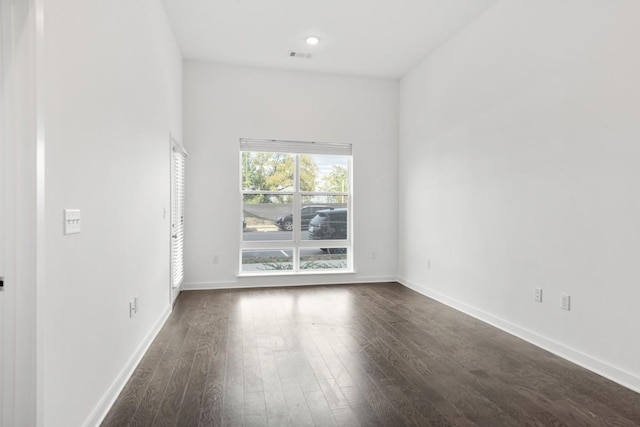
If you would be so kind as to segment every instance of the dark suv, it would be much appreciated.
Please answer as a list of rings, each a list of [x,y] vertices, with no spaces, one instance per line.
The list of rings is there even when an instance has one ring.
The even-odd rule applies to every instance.
[[[301,227],[303,230],[307,228],[311,219],[315,217],[317,212],[323,210],[332,210],[333,208],[329,206],[321,205],[309,205],[301,208]],[[276,217],[274,222],[279,229],[282,230],[289,231],[293,230],[293,214],[287,214],[287,215]]]
[[[347,208],[339,208],[337,209],[319,211],[315,217],[310,221],[308,229],[309,239],[312,240],[329,240],[327,239],[340,240],[347,239]],[[338,248],[334,248],[338,252]]]

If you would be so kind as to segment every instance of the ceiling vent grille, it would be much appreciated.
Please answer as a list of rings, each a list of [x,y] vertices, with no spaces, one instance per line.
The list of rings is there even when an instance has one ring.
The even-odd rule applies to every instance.
[[[299,52],[293,51],[289,51],[289,56],[292,57],[299,58],[310,59],[312,56],[312,54],[308,53]]]

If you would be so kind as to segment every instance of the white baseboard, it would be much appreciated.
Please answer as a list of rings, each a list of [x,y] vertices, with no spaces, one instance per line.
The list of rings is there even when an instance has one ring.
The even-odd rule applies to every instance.
[[[221,282],[197,282],[183,283],[182,287],[182,291],[206,290],[227,289],[239,288],[241,287],[238,282]]]
[[[194,290],[211,290],[234,289],[259,288],[281,287],[310,286],[340,284],[382,283],[389,282],[396,282],[397,278],[393,276],[359,277],[354,278],[350,277],[342,277],[338,280],[326,280],[332,276],[319,277],[315,277],[311,280],[298,276],[293,280],[288,283],[280,279],[281,276],[271,277],[262,276],[253,278],[249,277],[242,278],[246,280],[211,282],[192,282],[183,284],[183,290],[187,291]]]
[[[554,354],[617,383],[636,392],[640,392],[640,377],[601,360],[597,359],[554,340],[495,316],[487,312],[432,290],[425,286],[417,284],[403,278],[398,278],[397,281],[403,285],[417,292],[482,321]]]
[[[142,341],[112,384],[86,421],[83,425],[87,427],[99,426],[102,422],[141,360],[144,355],[155,338],[168,318],[171,312],[171,306],[168,306],[163,312],[143,341]]]

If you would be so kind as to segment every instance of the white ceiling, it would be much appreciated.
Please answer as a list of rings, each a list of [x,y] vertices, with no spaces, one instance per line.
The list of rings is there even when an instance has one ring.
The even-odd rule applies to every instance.
[[[283,69],[312,71],[376,77],[399,78],[432,52],[494,4],[498,0],[163,0],[181,50],[185,59]],[[309,35],[316,35],[322,40],[314,48],[305,44],[304,38]],[[288,55],[291,50],[313,54],[311,59],[293,58]]]

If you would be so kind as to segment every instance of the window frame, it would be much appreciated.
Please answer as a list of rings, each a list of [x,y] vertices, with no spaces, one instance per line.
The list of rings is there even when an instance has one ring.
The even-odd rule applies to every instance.
[[[351,144],[322,143],[298,141],[260,140],[240,138],[239,161],[240,219],[244,213],[244,195],[292,195],[292,211],[293,227],[291,240],[278,240],[246,241],[243,237],[245,233],[241,223],[239,227],[239,269],[238,276],[308,275],[313,274],[335,274],[354,273],[353,258],[353,157]],[[308,240],[302,240],[301,210],[304,205],[303,200],[307,197],[329,197],[331,196],[346,197],[347,221],[347,239]],[[288,154],[292,156],[294,161],[293,176],[293,191],[289,189],[279,191],[247,190],[243,189],[243,152],[263,152]],[[333,155],[346,157],[347,162],[348,184],[347,192],[300,191],[300,157],[305,154],[314,155]],[[292,270],[252,271],[243,271],[242,251],[250,249],[283,250],[292,249]],[[346,267],[334,269],[302,269],[300,260],[301,250],[307,248],[346,248]]]

